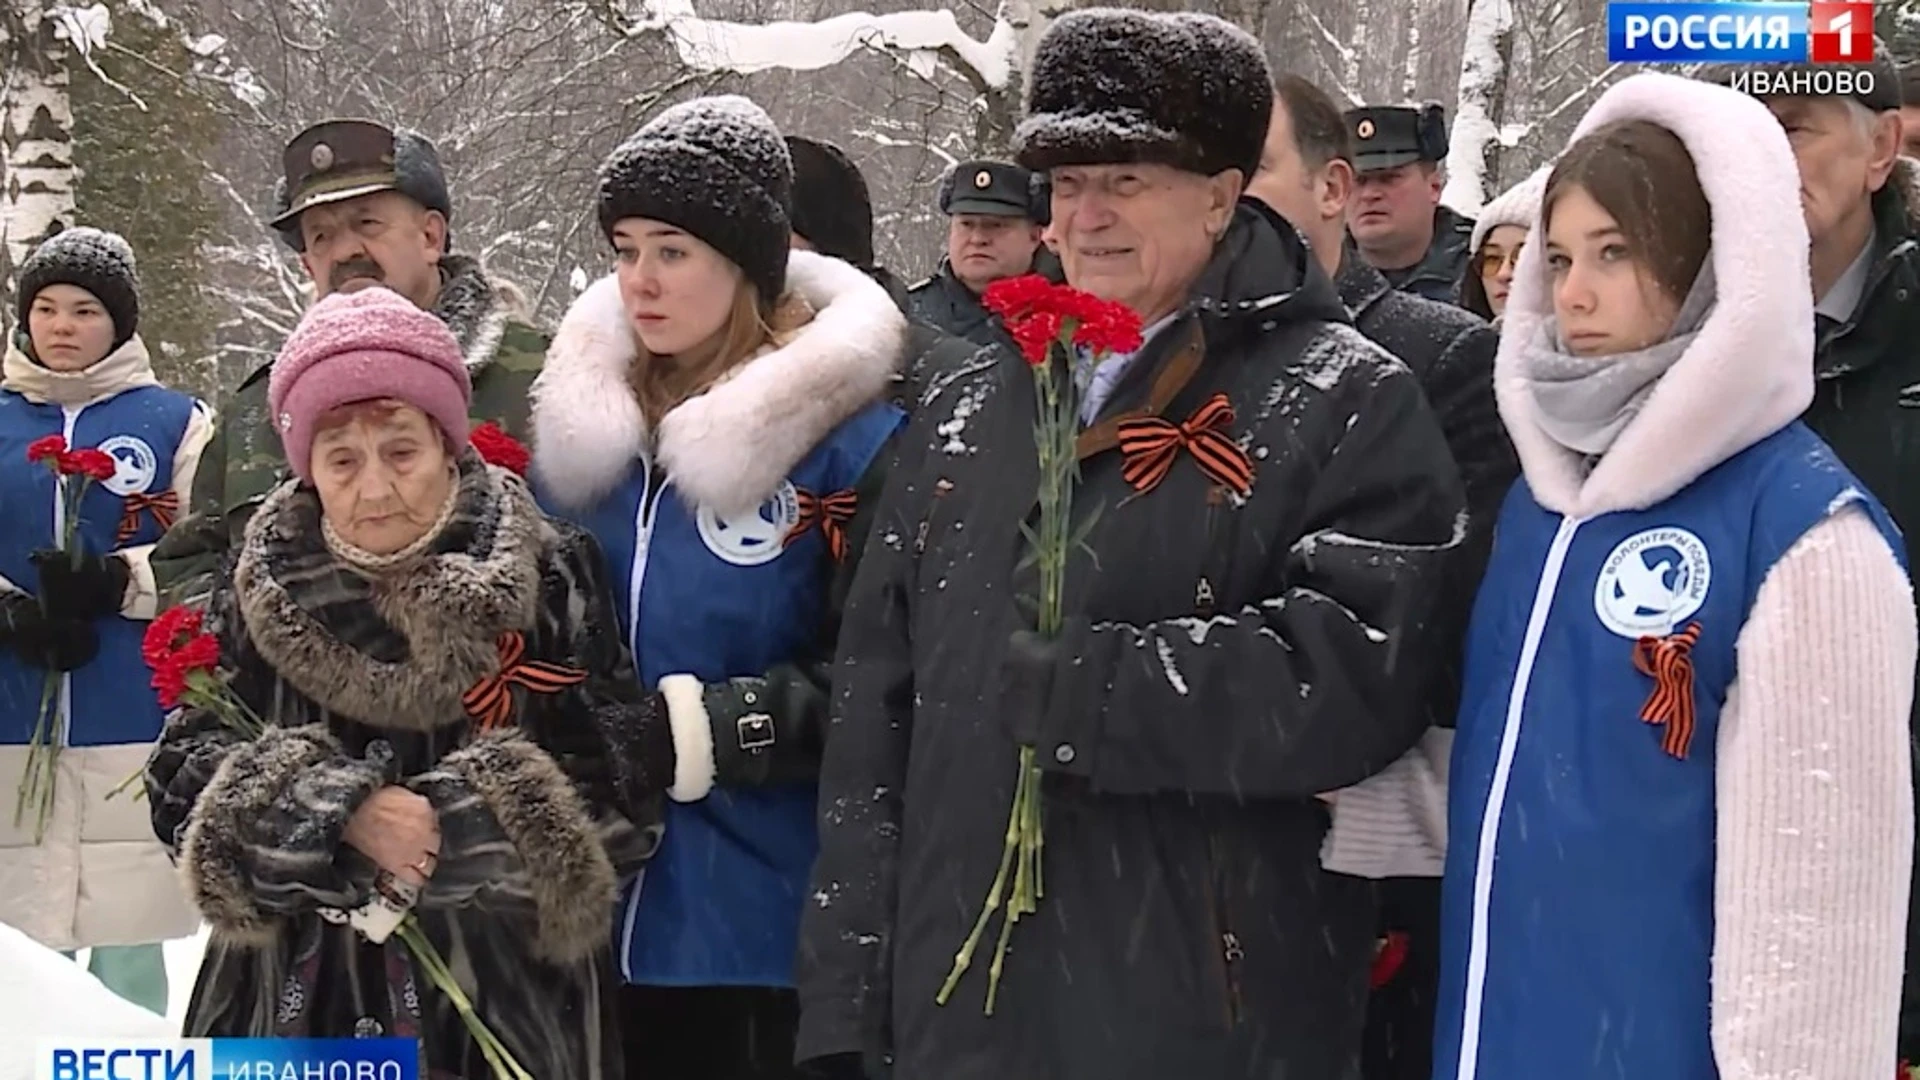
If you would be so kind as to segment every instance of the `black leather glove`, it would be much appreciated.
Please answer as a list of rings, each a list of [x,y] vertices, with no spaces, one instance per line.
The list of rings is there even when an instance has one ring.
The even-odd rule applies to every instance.
[[[55,549],[42,549],[32,553],[29,558],[39,573],[41,603],[50,616],[68,619],[95,619],[121,611],[131,572],[124,557],[117,555],[102,556],[83,552],[77,564],[68,553]]]
[[[1003,723],[1010,737],[1019,745],[1035,745],[1039,740],[1050,701],[1061,648],[1059,640],[1044,637],[1034,630],[1022,628],[1010,635],[1001,670],[1001,711]]]
[[[89,663],[98,653],[98,636],[91,620],[48,618],[37,599],[16,593],[0,598],[0,644],[12,649],[25,663],[43,670],[62,672],[72,671]]]
[[[800,1066],[801,1073],[812,1080],[866,1080],[866,1074],[860,1053],[843,1053],[813,1059]]]
[[[817,777],[823,746],[823,708],[816,694],[799,679],[784,677],[726,683],[724,693],[708,692],[706,699],[712,730],[716,787],[747,787],[810,781]]]

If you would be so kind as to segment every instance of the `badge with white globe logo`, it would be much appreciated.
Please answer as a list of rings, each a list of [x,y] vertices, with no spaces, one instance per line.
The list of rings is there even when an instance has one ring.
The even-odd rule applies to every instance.
[[[1641,531],[1620,542],[1604,561],[1596,583],[1594,602],[1596,615],[1609,630],[1628,639],[1668,636],[1703,606],[1711,583],[1711,561],[1703,540],[1684,528],[1664,527]]]
[[[100,442],[98,449],[112,458],[116,469],[114,476],[102,482],[102,486],[121,498],[149,492],[157,474],[157,454],[147,442],[137,437],[128,435],[117,435]]]
[[[784,480],[772,496],[755,509],[744,513],[722,517],[704,506],[697,511],[696,519],[699,535],[710,551],[720,559],[737,566],[756,566],[770,562],[783,552],[788,534],[800,518],[798,493],[790,482]]]

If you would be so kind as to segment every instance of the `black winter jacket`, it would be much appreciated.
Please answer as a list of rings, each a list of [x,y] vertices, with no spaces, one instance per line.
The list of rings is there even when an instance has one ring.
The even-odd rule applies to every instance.
[[[822,846],[801,938],[799,1059],[856,1051],[912,1080],[1126,1080],[1354,1077],[1375,927],[1368,885],[1320,871],[1327,810],[1315,796],[1358,781],[1397,759],[1427,724],[1421,691],[1433,678],[1435,605],[1461,545],[1465,498],[1440,429],[1408,369],[1362,338],[1293,230],[1263,208],[1245,201],[1185,312],[1140,354],[1084,441],[1076,512],[1099,514],[1068,570],[1069,626],[1038,743],[1045,766],[1046,898],[1015,930],[995,1017],[981,1014],[991,937],[953,1002],[933,999],[995,875],[1015,783],[1016,748],[1002,721],[1003,657],[1020,619],[1013,596],[1034,591],[1020,529],[1035,507],[1032,374],[1012,354],[988,353],[931,389],[906,437],[844,623],[821,793]],[[1238,413],[1231,430],[1254,464],[1252,495],[1243,499],[1213,484],[1184,453],[1159,485],[1142,495],[1124,481],[1110,422],[1139,407],[1182,421],[1218,392]]]

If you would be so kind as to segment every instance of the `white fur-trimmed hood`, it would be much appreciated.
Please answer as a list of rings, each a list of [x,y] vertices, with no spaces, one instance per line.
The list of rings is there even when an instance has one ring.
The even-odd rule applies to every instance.
[[[846,418],[883,396],[899,364],[906,343],[907,321],[884,289],[865,274],[840,260],[795,250],[788,262],[787,288],[818,313],[785,344],[751,359],[718,385],[672,409],[661,423],[655,458],[685,498],[724,516],[748,512],[768,498],[797,463]],[[640,350],[622,304],[615,277],[610,274],[588,288],[573,304],[558,328],[531,392],[532,470],[541,491],[569,510],[586,509],[610,492],[649,448],[649,433],[627,376]]]
[[[1542,428],[1524,370],[1526,349],[1553,314],[1539,210],[1533,216],[1534,239],[1522,251],[1504,319],[1494,375],[1499,408],[1536,501],[1548,510],[1579,517],[1650,507],[1673,495],[1707,471],[1795,420],[1813,400],[1813,323],[1808,236],[1802,215],[1797,168],[1785,133],[1764,104],[1739,91],[1671,75],[1650,72],[1625,79],[1608,90],[1579,123],[1574,139],[1612,122],[1643,118],[1675,132],[1692,154],[1712,213],[1712,262],[1719,300],[1694,340],[1653,389],[1642,408],[1584,479],[1580,457],[1551,439]]]
[[[1493,229],[1503,225],[1513,225],[1530,229],[1539,216],[1539,204],[1546,180],[1552,168],[1551,163],[1543,166],[1487,203],[1476,218],[1470,239],[1469,252],[1479,253],[1483,242]]]

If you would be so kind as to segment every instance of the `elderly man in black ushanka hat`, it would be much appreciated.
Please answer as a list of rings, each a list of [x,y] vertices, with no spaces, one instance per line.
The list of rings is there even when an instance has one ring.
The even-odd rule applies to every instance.
[[[1466,506],[1456,468],[1419,385],[1405,367],[1359,335],[1295,229],[1241,191],[1259,162],[1274,96],[1262,49],[1251,36],[1212,16],[1087,9],[1058,18],[1039,45],[1015,159],[1052,180],[1051,231],[1069,284],[1135,308],[1147,327],[1139,351],[1072,365],[1082,429],[1074,507],[1085,540],[1067,555],[1064,631],[1045,639],[1028,620],[1038,576],[1022,555],[1035,501],[1034,380],[1017,354],[930,388],[907,433],[841,628],[834,724],[821,774],[821,848],[801,934],[799,1058],[858,1075],[859,1059],[914,1080],[1259,1080],[1356,1076],[1375,926],[1369,883],[1321,872],[1328,793],[1382,770],[1420,737],[1433,667],[1459,632],[1438,614]],[[947,1005],[935,999],[998,869],[1023,744],[1043,768],[1045,898],[1014,929],[992,1017],[982,1010],[997,924]]]

